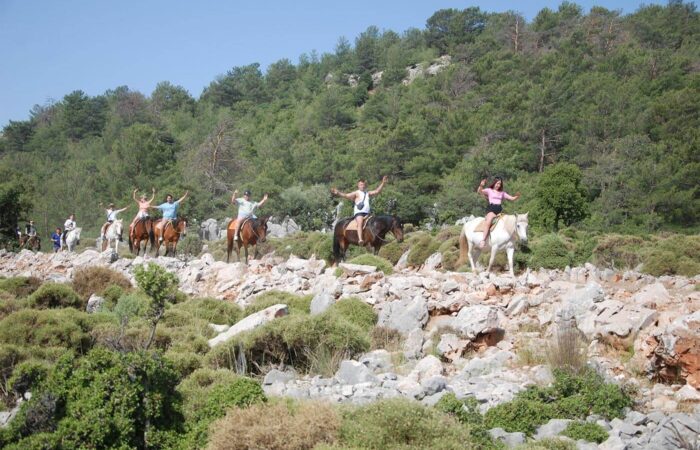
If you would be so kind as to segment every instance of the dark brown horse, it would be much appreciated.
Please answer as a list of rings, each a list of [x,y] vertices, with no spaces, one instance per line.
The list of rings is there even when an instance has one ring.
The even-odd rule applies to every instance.
[[[138,218],[134,224],[130,229],[129,236],[129,250],[139,256],[142,242],[144,244],[143,252],[146,254],[149,241],[152,249],[153,249],[155,244],[154,243],[153,220],[149,217],[144,219]]]
[[[179,219],[173,220],[158,219],[154,224],[154,233],[155,257],[159,256],[159,249],[162,242],[165,246],[165,256],[176,256],[176,247],[181,235],[186,236],[187,219],[183,218]]]
[[[238,239],[235,241],[236,247],[237,258],[240,263],[240,250],[243,246],[245,255],[245,264],[248,264],[248,246],[254,246],[254,252],[253,259],[257,257],[258,253],[257,242],[266,242],[268,216],[263,218],[253,218],[241,219],[245,221],[240,228]],[[234,233],[237,219],[233,219],[227,226],[227,262],[229,262],[234,245]]]
[[[41,249],[40,239],[39,236],[30,236],[23,233],[19,240],[19,244],[21,249],[28,248],[34,251],[40,251]]]
[[[375,256],[379,250],[387,241],[385,237],[388,232],[392,233],[399,243],[403,241],[403,225],[398,217],[387,215],[381,215],[377,216],[371,216],[364,221],[366,225],[363,230],[363,240],[365,246],[372,246]],[[345,218],[337,222],[334,229],[333,242],[333,251],[335,263],[344,260],[346,251],[350,244],[358,245],[358,235],[356,230],[346,230],[347,226],[355,223],[354,218]]]

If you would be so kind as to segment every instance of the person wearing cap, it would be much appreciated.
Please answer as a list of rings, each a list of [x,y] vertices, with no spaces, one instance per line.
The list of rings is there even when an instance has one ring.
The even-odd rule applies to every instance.
[[[233,236],[234,241],[238,241],[238,235],[243,219],[251,217],[255,219],[254,211],[255,209],[263,206],[269,196],[265,194],[260,202],[255,202],[250,200],[251,194],[250,190],[245,190],[242,198],[237,198],[238,190],[234,190],[231,200],[231,204],[238,204],[238,212],[235,225],[234,238]]]
[[[106,235],[105,237],[107,227],[111,224],[116,220],[119,213],[127,209],[127,207],[120,209],[115,209],[115,205],[111,202],[106,210],[107,220],[102,226],[101,231],[101,239],[104,240],[106,239]]]
[[[30,237],[33,237],[37,235],[37,231],[35,227],[34,222],[35,221],[31,220],[26,224],[25,229],[25,234]]]

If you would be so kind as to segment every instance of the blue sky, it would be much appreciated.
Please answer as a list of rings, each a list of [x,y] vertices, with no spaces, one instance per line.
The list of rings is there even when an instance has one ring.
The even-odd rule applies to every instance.
[[[92,96],[124,84],[149,96],[157,82],[166,80],[185,87],[196,97],[217,76],[236,66],[259,62],[263,67],[284,57],[296,63],[300,54],[314,50],[320,53],[333,51],[338,38],[343,35],[351,41],[370,25],[399,32],[412,27],[424,28],[425,20],[440,8],[478,6],[487,11],[515,10],[530,20],[544,7],[557,8],[559,1],[513,1],[391,0],[358,0],[343,2],[324,0],[250,1],[114,0],[0,0],[0,128],[10,120],[25,120],[33,104],[44,104],[50,99],[60,100],[65,94],[80,89]],[[633,0],[604,0],[600,1],[576,1],[587,11],[597,5],[627,13],[635,11],[643,2]],[[667,3],[663,1],[645,1],[645,3]]]

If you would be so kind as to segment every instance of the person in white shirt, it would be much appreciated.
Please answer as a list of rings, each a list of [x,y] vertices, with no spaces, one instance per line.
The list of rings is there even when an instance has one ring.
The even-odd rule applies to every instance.
[[[101,239],[104,240],[106,239],[106,231],[107,227],[117,219],[119,213],[125,211],[128,207],[120,209],[115,209],[115,205],[111,202],[106,210],[107,220],[103,225],[101,229]]]
[[[65,247],[66,241],[66,237],[69,232],[73,230],[77,227],[74,214],[70,214],[69,218],[64,222],[64,231],[62,235],[63,243]]]
[[[256,208],[262,207],[268,198],[268,194],[265,194],[260,202],[255,202],[250,200],[251,194],[250,190],[245,190],[242,198],[237,198],[238,190],[235,190],[232,195],[231,202],[238,205],[238,212],[235,227],[233,240],[237,242],[240,227],[244,220],[246,218],[250,217],[255,218],[254,212]]]
[[[370,214],[370,197],[378,195],[382,190],[388,180],[388,176],[384,176],[379,186],[374,190],[368,192],[366,189],[366,182],[362,179],[357,182],[358,190],[348,193],[341,192],[335,188],[331,188],[331,192],[333,195],[342,197],[352,201],[354,205],[353,210],[353,215],[357,225],[358,243],[361,247],[364,243],[362,233],[364,221],[366,217]]]

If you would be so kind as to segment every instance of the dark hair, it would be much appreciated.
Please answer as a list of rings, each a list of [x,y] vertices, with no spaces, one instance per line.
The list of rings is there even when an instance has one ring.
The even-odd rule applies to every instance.
[[[362,178],[360,180],[359,178],[357,182],[359,183],[361,182],[366,183],[366,180]]]
[[[167,194],[166,197],[166,199],[169,197],[173,198],[174,197],[170,194]]]
[[[62,228],[58,227],[55,229],[60,232],[62,230],[60,229]]]
[[[498,181],[502,182],[501,183],[500,189],[497,190],[499,191],[503,191],[504,187],[504,185],[503,181],[501,177],[495,177],[493,182],[490,186],[490,189],[494,189],[495,186]]]

